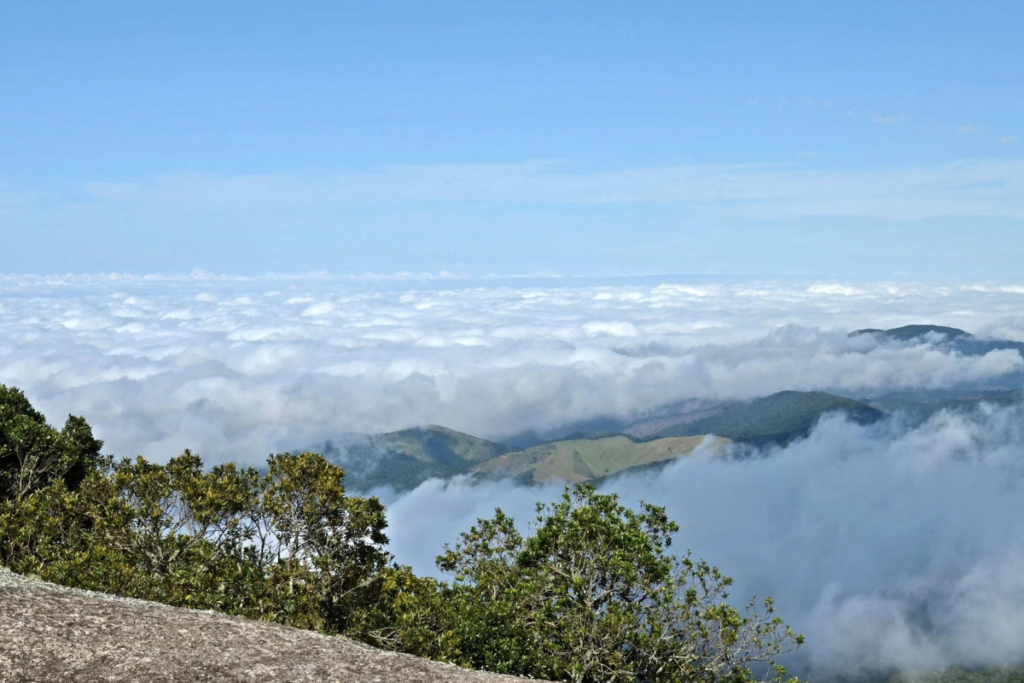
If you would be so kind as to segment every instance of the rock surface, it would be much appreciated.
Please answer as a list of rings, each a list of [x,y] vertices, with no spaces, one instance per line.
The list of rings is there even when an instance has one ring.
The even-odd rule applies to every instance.
[[[57,681],[102,682],[279,682],[412,683],[419,682],[484,683],[509,683],[521,679],[468,670],[407,655],[382,651],[344,638],[328,636],[269,623],[66,588],[21,577],[0,568],[0,679],[3,683]]]

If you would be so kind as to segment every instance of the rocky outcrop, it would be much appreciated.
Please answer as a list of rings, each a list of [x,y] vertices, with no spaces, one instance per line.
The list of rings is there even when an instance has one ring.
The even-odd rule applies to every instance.
[[[308,682],[380,683],[507,683],[521,679],[468,670],[407,655],[378,650],[344,638],[328,636],[269,623],[65,588],[44,582],[30,580],[0,569],[0,681],[5,683],[66,681],[91,682],[263,682],[299,683]]]

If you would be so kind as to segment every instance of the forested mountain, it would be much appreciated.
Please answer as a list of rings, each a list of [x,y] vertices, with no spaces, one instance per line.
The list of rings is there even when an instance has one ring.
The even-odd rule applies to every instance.
[[[885,330],[875,329],[863,329],[852,332],[850,336],[871,335],[884,342],[908,342],[912,341],[929,342],[964,355],[976,356],[999,350],[1013,350],[1019,352],[1024,358],[1024,343],[1013,341],[978,337],[961,329],[934,325],[909,325]]]
[[[369,436],[357,435],[337,441],[327,441],[321,448],[325,457],[347,469],[350,485],[356,490],[368,490],[380,486],[390,486],[398,490],[410,489],[430,478],[446,478],[467,472],[475,465],[511,451],[509,447],[439,426],[428,426]]]
[[[913,324],[896,328],[884,329],[867,328],[852,332],[849,336],[855,336],[871,334],[887,341],[898,341],[902,342],[925,338],[928,334],[938,337],[945,337],[946,341],[962,338],[973,338],[973,336],[965,331],[957,328],[925,324]]]
[[[879,420],[884,416],[884,412],[858,401],[822,392],[806,392],[785,391],[747,402],[738,402],[727,404],[715,415],[666,429],[656,436],[661,437],[713,434],[737,441],[754,444],[784,443],[807,434],[824,415],[831,413],[840,413],[854,422],[865,424]]]

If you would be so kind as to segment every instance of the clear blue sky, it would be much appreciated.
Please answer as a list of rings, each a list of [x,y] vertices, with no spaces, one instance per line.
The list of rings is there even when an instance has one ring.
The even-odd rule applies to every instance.
[[[1013,278],[1024,261],[1024,9],[1020,2],[301,2],[5,2],[0,10],[0,272],[187,272],[196,267],[222,273],[451,271],[469,275],[546,271],[594,275],[659,273],[808,274],[848,277]]]

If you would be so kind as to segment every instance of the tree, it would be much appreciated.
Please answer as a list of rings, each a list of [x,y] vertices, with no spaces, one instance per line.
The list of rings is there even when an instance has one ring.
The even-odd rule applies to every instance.
[[[0,564],[63,584],[181,606],[214,609],[321,631],[363,637],[369,629],[380,629],[386,615],[378,603],[391,557],[386,551],[384,508],[377,499],[346,495],[343,470],[312,453],[271,455],[266,473],[228,463],[206,469],[198,456],[187,451],[162,465],[139,458],[105,462],[89,470],[74,491],[61,479],[0,503]]]
[[[536,526],[529,536],[519,534],[512,519],[499,510],[492,520],[480,520],[437,560],[439,568],[454,575],[459,604],[478,635],[469,634],[462,653],[466,664],[527,675],[575,681],[744,681],[753,678],[752,668],[761,667],[766,678],[782,680],[786,672],[773,659],[804,642],[775,615],[772,600],[763,601],[760,612],[752,599],[743,613],[727,603],[730,579],[702,560],[669,555],[668,550],[678,526],[667,518],[664,508],[643,503],[639,513],[622,506],[615,495],[598,494],[592,485],[577,485],[554,504],[537,506]]]
[[[320,621],[314,628],[330,632],[350,632],[357,620],[352,618],[374,598],[381,571],[392,559],[383,549],[387,545],[385,510],[379,499],[345,495],[344,471],[316,453],[299,454],[279,454],[268,458],[268,472],[259,486],[261,497],[250,517],[254,535],[262,550],[261,562],[265,563],[286,603],[301,596],[316,603]]]
[[[59,431],[47,424],[44,416],[33,408],[21,390],[0,384],[0,500],[7,498],[21,499],[29,493],[61,479],[73,490],[79,486],[89,470],[97,465],[101,459],[102,442],[94,438],[91,428],[82,417],[69,416],[63,429]]]

